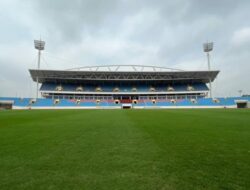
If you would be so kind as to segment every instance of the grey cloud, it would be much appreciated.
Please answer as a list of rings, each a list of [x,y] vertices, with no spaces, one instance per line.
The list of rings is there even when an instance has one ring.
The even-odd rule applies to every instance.
[[[104,26],[106,20],[110,19],[111,15],[115,11],[118,1],[110,0],[100,0],[102,1],[94,0],[84,0],[86,1],[76,0],[71,1],[63,0],[65,1],[57,0],[52,1],[48,0],[42,1],[35,1],[35,7],[37,11],[37,15],[36,16],[44,26],[46,26],[48,31],[57,35],[64,40],[68,41],[76,40],[80,41],[82,36],[87,36],[94,32],[95,33],[101,30]]]
[[[250,89],[245,81],[249,81],[249,42],[243,38],[239,31],[250,26],[248,19],[250,15],[250,1],[246,0],[235,1],[231,0],[212,0],[208,1],[196,0],[161,0],[157,1],[149,0],[74,0],[70,1],[66,0],[33,0],[22,2],[18,0],[9,1],[3,0],[0,4],[0,20],[2,27],[0,41],[0,50],[7,46],[15,51],[15,56],[9,51],[3,51],[0,55],[0,61],[10,62],[11,67],[22,70],[19,75],[5,75],[13,71],[10,67],[0,63],[1,68],[0,72],[1,80],[12,81],[10,85],[22,83],[26,84],[28,79],[21,79],[20,75],[26,76],[27,67],[36,66],[36,52],[33,48],[33,39],[41,36],[46,42],[46,49],[43,56],[42,68],[66,69],[78,66],[113,64],[144,64],[171,67],[181,67],[185,69],[207,69],[205,54],[202,51],[202,43],[208,40],[215,41],[215,47],[212,53],[212,64],[213,68],[222,70],[215,84],[215,90],[217,95],[237,94],[236,86],[249,93]],[[18,53],[21,43],[26,43],[21,52]],[[52,58],[53,56],[62,58],[68,61]],[[25,66],[19,66],[20,62],[29,64]],[[244,35],[248,37],[248,29],[246,31]],[[25,94],[27,90],[19,89]],[[6,89],[10,94],[12,90]]]

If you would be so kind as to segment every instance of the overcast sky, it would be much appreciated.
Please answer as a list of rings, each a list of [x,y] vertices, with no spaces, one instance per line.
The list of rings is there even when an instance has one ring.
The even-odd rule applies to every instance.
[[[215,96],[230,96],[239,95],[238,90],[243,90],[243,93],[250,93],[250,0],[211,0],[207,1],[199,0],[69,0],[0,0],[0,96],[14,96],[29,97],[35,95],[35,83],[31,80],[28,69],[37,67],[37,53],[33,46],[33,40],[41,38],[46,41],[46,48],[42,56],[42,69],[65,69],[84,66],[115,64],[132,64],[162,66],[187,70],[203,70],[207,69],[206,57],[202,50],[202,42],[211,41],[215,43],[211,61],[212,69],[221,70],[213,85]]]

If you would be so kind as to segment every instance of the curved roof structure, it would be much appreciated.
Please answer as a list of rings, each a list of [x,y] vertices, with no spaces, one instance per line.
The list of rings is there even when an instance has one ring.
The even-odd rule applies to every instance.
[[[84,81],[176,81],[197,82],[201,82],[208,83],[210,79],[212,81],[215,79],[219,72],[218,70],[210,71],[185,71],[173,69],[162,67],[146,66],[136,65],[105,65],[107,66],[84,67],[67,70],[42,70],[30,69],[29,71],[33,80],[36,81],[38,76],[38,83],[51,82],[72,82],[76,83]],[[126,69],[129,68],[130,70]]]
[[[74,68],[68,69],[68,71],[110,71],[117,72],[121,71],[132,72],[144,72],[146,71],[151,72],[155,72],[172,71],[184,71],[180,69],[179,69],[164,67],[157,66],[139,65],[103,65],[99,66],[89,66]]]

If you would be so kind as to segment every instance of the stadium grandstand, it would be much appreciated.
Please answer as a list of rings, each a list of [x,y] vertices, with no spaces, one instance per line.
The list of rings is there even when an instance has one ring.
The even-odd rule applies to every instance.
[[[5,108],[20,109],[98,109],[111,108],[115,109],[128,108],[218,108],[225,108],[248,107],[249,97],[208,98],[209,90],[207,84],[214,81],[219,72],[218,70],[210,71],[186,71],[152,66],[130,65],[106,65],[108,66],[85,67],[67,70],[50,70],[30,69],[29,71],[33,81],[41,84],[40,91],[42,98],[0,98],[0,105]]]
[[[185,71],[163,67],[139,65],[112,65],[83,67],[66,70],[40,70],[40,63],[41,51],[44,50],[45,42],[40,40],[34,40],[35,47],[38,51],[38,68],[29,70],[31,77],[37,84],[37,91],[36,98],[0,97],[0,109],[99,109],[110,108],[114,109],[145,108],[237,108],[249,108],[250,96],[219,98],[212,97],[212,83],[216,78],[220,71],[210,69],[210,62],[209,53],[213,48],[213,42],[203,44],[203,50],[207,53],[208,63],[208,70],[202,71]],[[39,90],[42,98],[38,98]]]

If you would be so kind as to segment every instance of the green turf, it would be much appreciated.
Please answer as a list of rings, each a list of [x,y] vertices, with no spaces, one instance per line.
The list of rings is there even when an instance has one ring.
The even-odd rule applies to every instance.
[[[215,110],[61,110],[55,111],[51,110],[29,111],[0,111],[0,190],[37,189],[104,189],[109,190],[114,189],[135,190],[178,189],[183,190],[188,189],[192,190],[199,189],[250,189],[250,110],[232,110],[219,109]]]

